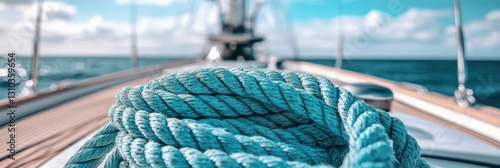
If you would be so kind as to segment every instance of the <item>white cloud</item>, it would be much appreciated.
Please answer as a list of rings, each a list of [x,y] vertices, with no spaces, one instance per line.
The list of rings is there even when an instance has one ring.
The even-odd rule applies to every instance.
[[[476,51],[488,49],[500,49],[500,10],[493,10],[481,19],[467,23],[463,26],[466,45],[468,50],[469,49],[472,51]],[[446,29],[446,34],[448,35],[447,44],[450,45],[456,45],[455,40],[455,26],[448,26]]]
[[[44,23],[42,28],[43,32],[42,37],[43,40],[52,39],[61,39],[56,41],[68,40],[79,41],[85,41],[100,40],[105,39],[111,42],[115,40],[127,37],[128,29],[129,28],[128,24],[122,24],[109,22],[105,22],[101,16],[97,15],[90,18],[87,22],[81,23],[74,23],[63,20],[57,20]]]
[[[93,24],[81,23],[72,23],[71,20],[76,13],[76,8],[72,5],[56,1],[48,1],[44,3],[44,7],[41,36],[42,38],[42,46],[48,46],[52,43],[59,45],[63,42],[69,39],[74,39],[88,35],[90,33],[84,34],[84,32],[91,30]],[[31,53],[32,40],[34,36],[34,27],[37,8],[35,3],[25,6],[21,9],[15,11],[21,11],[23,12],[19,15],[13,13],[6,16],[11,20],[9,21],[5,20],[5,24],[10,26],[1,26],[7,29],[0,35],[6,38],[0,44],[0,48],[10,50],[14,50],[19,53],[27,55]],[[4,17],[0,17],[0,25],[2,25],[3,18]],[[63,51],[65,50],[57,47],[56,51]],[[47,51],[45,47],[42,51]]]
[[[28,4],[33,2],[35,0],[1,0],[0,3],[11,4],[15,4],[13,5],[18,4]]]
[[[72,5],[62,3],[49,10],[45,16],[42,25],[41,51],[42,55],[51,55],[56,54],[61,55],[97,55],[101,54],[118,55],[129,55],[130,51],[130,24],[127,22],[115,22],[99,15],[96,15],[83,22],[75,22],[71,19],[76,12],[76,8]],[[201,10],[195,13],[187,13],[178,17],[174,16],[154,17],[140,17],[137,22],[139,46],[139,54],[152,54],[156,55],[161,54],[167,55],[176,54],[196,54],[201,52],[206,40],[206,35],[217,31],[218,26],[214,26],[217,21],[218,17],[212,10],[215,8],[207,3],[200,3]],[[31,52],[33,33],[34,8],[29,10],[25,10],[19,19],[25,21],[15,23],[7,33],[0,33],[0,37],[6,35],[24,43],[19,43],[16,51],[21,54],[29,55]],[[12,48],[12,44],[5,40],[0,42],[0,48]],[[2,20],[0,20],[0,25],[2,25]]]
[[[77,11],[75,6],[66,3],[55,1],[47,1],[43,3],[43,16],[42,14],[43,19],[58,20],[60,19],[65,20],[69,20],[75,15]],[[36,5],[32,5],[28,10],[28,11],[24,13],[24,19],[35,19],[37,12],[37,7]]]
[[[389,54],[400,55],[409,50],[420,49],[435,46],[442,41],[442,35],[444,26],[439,24],[438,19],[451,16],[451,12],[439,10],[430,10],[411,9],[396,17],[392,17],[379,10],[372,10],[363,16],[343,15],[339,17],[327,19],[314,19],[310,21],[297,23],[295,24],[296,34],[302,55],[333,55],[336,49],[338,37],[338,26],[341,25],[345,39],[346,55],[350,54],[351,56],[360,55],[378,55]],[[265,22],[260,25],[259,30],[269,36],[287,36],[282,29],[276,28],[272,29],[269,25],[278,24],[273,27],[279,27],[278,21],[270,19],[270,21]],[[272,49],[277,48],[279,53],[290,53],[291,48],[288,45],[287,39],[282,37],[279,41],[276,37],[271,40],[270,44]],[[409,46],[414,45],[412,48],[396,47],[394,46]],[[409,53],[403,54],[408,55]]]
[[[135,2],[140,5],[161,5],[166,6],[164,5],[168,5],[174,0],[133,0],[115,0],[115,3],[120,4],[120,5],[133,3]]]
[[[453,56],[455,52],[454,39],[454,27],[440,24],[439,19],[445,18],[452,19],[451,11],[410,9],[397,17],[392,17],[381,11],[373,10],[363,16],[344,15],[339,17],[327,19],[317,19],[293,24],[295,29],[296,37],[302,55],[333,55],[336,49],[338,33],[338,22],[342,24],[343,31],[346,37],[346,54],[351,54],[352,58],[361,55],[417,55],[421,54],[432,55],[440,54]],[[84,21],[76,22],[71,19],[78,12],[74,5],[63,3],[58,3],[47,10],[42,27],[42,55],[95,55],[99,54],[120,55],[129,55],[130,49],[130,24],[126,22],[116,22],[100,15],[96,15]],[[218,17],[211,2],[201,2],[198,13],[184,13],[179,16],[145,17],[139,17],[137,24],[140,55],[176,55],[199,54],[206,45],[206,35],[217,33],[220,28],[218,24]],[[500,48],[500,11],[492,11],[481,19],[464,25],[468,45],[476,45],[471,49]],[[292,50],[284,26],[283,20],[277,19],[271,8],[264,8],[257,29],[257,34],[266,36],[266,43],[272,54],[281,55],[291,55]],[[23,21],[17,23],[11,22],[13,18],[0,15],[0,37],[11,36],[25,41],[18,51],[27,55],[31,53],[34,3],[29,8],[17,11],[22,12],[17,19]],[[0,51],[11,46],[7,40],[2,40],[0,44]]]
[[[0,16],[0,26],[5,30],[0,34],[4,40],[0,44],[0,49],[10,50],[14,50],[19,53],[26,54],[31,53],[32,40],[34,36],[34,32],[35,18],[37,10],[37,4],[35,3],[28,4],[28,1],[22,5],[9,6],[8,15]],[[76,13],[76,8],[72,5],[57,1],[48,1],[43,3],[44,10],[42,14],[43,21],[42,22],[42,40],[55,41],[63,41],[66,37],[63,35],[71,35],[69,32],[78,30],[75,25],[71,25],[69,21]]]
[[[490,35],[482,39],[485,40],[483,41],[484,47],[498,47],[496,48],[500,47],[500,31],[497,31],[490,33]]]
[[[354,16],[344,15],[339,17],[327,19],[317,19],[305,22],[295,24],[297,38],[300,45],[302,55],[334,55],[336,49],[338,37],[338,26],[340,20],[345,37],[345,51],[346,57],[355,58],[361,56],[379,56],[399,58],[403,55],[420,55],[426,58],[433,58],[437,55],[441,55],[441,58],[454,58],[456,50],[455,47],[454,25],[443,25],[439,19],[453,19],[452,10],[425,10],[412,8],[396,17],[392,17],[378,10],[373,10],[363,16]],[[477,56],[486,56],[500,52],[500,11],[492,11],[483,18],[464,25],[468,53]],[[274,39],[271,45],[282,53],[291,50],[285,38],[280,41]],[[287,35],[277,30],[267,32],[268,35]]]
[[[391,20],[387,27],[381,29],[379,38],[384,39],[400,41],[414,41],[414,40],[418,41],[427,42],[433,40],[439,39],[441,36],[443,25],[440,25],[438,20],[439,18],[451,16],[451,13],[447,11],[435,10],[423,10],[412,8],[407,11],[398,17]]]
[[[495,21],[499,22],[500,20],[500,10],[494,10],[487,14],[486,19],[486,20],[491,21]]]

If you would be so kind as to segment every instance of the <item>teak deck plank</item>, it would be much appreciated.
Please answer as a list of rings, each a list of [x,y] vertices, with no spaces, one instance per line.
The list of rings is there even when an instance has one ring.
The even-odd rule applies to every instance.
[[[120,89],[126,86],[131,86],[144,85],[150,80],[160,75],[153,75],[134,80],[105,89],[67,102],[52,108],[45,110],[16,122],[16,149],[18,152],[15,156],[15,161],[8,158],[0,161],[0,167],[38,167],[59,152],[88,134],[100,128],[108,122],[107,113],[111,105],[115,103],[114,96]],[[9,140],[7,136],[0,136],[0,142],[6,142]],[[1,127],[2,135],[8,135],[7,128]],[[6,143],[0,143],[1,150],[9,148]],[[2,150],[0,156],[4,157],[8,155],[8,151]]]

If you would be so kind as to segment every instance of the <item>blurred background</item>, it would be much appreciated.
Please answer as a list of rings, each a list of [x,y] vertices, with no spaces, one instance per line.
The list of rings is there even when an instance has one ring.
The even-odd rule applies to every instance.
[[[260,0],[265,4],[258,15],[256,33],[266,38],[264,44],[259,44],[259,51],[284,59],[295,57],[299,59],[330,66],[335,66],[335,56],[339,40],[343,35],[344,47],[344,57],[343,68],[373,75],[397,81],[421,85],[429,90],[451,96],[457,85],[456,45],[453,8],[452,0],[301,0]],[[190,57],[202,58],[210,47],[206,39],[207,35],[220,33],[219,20],[216,7],[211,0],[44,0],[41,29],[40,50],[39,89],[43,91],[56,86],[62,81],[80,81],[103,75],[131,69],[130,60],[130,44],[131,24],[137,25],[137,32],[139,67],[166,62],[176,59]],[[500,107],[500,15],[500,0],[462,0],[461,7],[469,74],[468,87],[474,90],[479,103]],[[0,0],[0,49],[2,58],[0,62],[0,76],[6,79],[7,53],[16,52],[19,84],[29,80],[37,4],[32,0]],[[0,98],[7,97],[7,83],[1,80]],[[23,89],[19,89],[19,94],[23,94]]]

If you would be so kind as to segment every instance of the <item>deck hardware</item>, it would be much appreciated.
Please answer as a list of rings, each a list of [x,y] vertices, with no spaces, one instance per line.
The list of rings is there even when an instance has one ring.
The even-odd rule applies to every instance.
[[[454,94],[456,100],[459,106],[464,107],[468,106],[472,106],[477,102],[473,95],[473,90],[466,87],[467,77],[467,69],[465,51],[464,40],[461,22],[461,15],[460,4],[459,0],[454,0],[454,5],[455,29],[457,44],[457,62],[458,84],[458,88]]]
[[[392,100],[394,99],[393,92],[389,89],[388,88],[373,84],[369,83],[354,83],[350,84],[341,86],[343,87],[349,91],[356,97],[361,99],[365,101],[365,102],[373,107],[389,112],[391,108]]]

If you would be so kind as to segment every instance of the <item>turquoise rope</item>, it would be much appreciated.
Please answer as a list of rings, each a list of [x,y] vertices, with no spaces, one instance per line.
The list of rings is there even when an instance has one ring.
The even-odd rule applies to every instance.
[[[225,69],[202,69],[189,72],[170,74],[151,81],[145,86],[125,87],[116,94],[116,104],[109,109],[110,124],[106,126],[82,146],[78,152],[67,162],[66,167],[97,167],[107,155],[109,155],[104,167],[341,167],[430,167],[420,157],[420,149],[414,138],[408,135],[402,122],[379,109],[375,109],[356,98],[343,88],[339,88],[325,78],[313,76],[309,74],[267,70]]]

